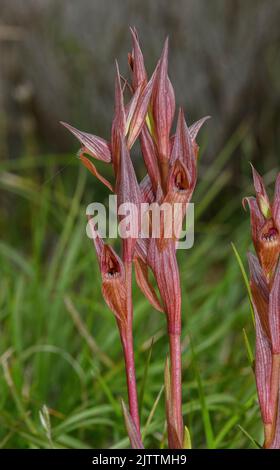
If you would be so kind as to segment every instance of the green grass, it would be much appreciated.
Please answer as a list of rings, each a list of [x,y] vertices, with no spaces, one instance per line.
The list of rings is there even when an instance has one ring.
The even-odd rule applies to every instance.
[[[105,199],[107,191],[71,156],[44,156],[33,158],[23,157],[19,162],[3,161],[0,177],[1,204],[0,281],[0,354],[1,358],[0,381],[0,448],[119,448],[128,446],[120,399],[127,401],[124,369],[119,338],[113,315],[105,305],[100,292],[100,278],[93,248],[85,233],[85,207],[92,201]],[[251,319],[250,306],[238,263],[230,245],[233,241],[246,268],[246,251],[250,245],[249,218],[241,209],[241,194],[233,198],[226,197],[230,174],[226,166],[234,151],[246,137],[248,129],[242,124],[211,167],[205,169],[201,157],[200,180],[195,196],[196,207],[195,244],[192,249],[178,253],[182,279],[183,309],[183,404],[184,420],[190,432],[193,448],[252,448],[263,439],[253,374],[248,354],[254,347],[254,327]],[[136,366],[141,406],[142,427],[145,431],[144,444],[148,447],[166,447],[163,382],[165,357],[168,351],[164,317],[151,308],[134,284],[135,319],[134,323]],[[246,185],[248,180],[244,177],[244,191],[252,191]],[[251,160],[244,150],[241,159]]]

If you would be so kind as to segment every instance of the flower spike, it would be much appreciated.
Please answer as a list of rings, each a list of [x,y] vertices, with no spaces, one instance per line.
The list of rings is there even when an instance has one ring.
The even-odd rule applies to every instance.
[[[131,73],[131,83],[121,76],[116,62],[115,93],[115,108],[112,122],[110,142],[94,135],[83,132],[63,123],[81,142],[80,159],[84,166],[110,189],[116,193],[119,222],[119,233],[122,238],[122,253],[119,257],[112,247],[105,243],[99,235],[93,221],[89,221],[102,279],[102,293],[106,303],[115,316],[123,349],[129,405],[129,412],[123,402],[123,411],[128,434],[133,448],[143,448],[140,426],[134,358],[133,329],[132,268],[135,268],[136,280],[141,290],[154,308],[165,314],[168,334],[170,365],[165,372],[167,430],[169,447],[179,449],[184,447],[184,429],[182,415],[181,344],[181,286],[176,254],[178,239],[187,205],[190,201],[196,183],[198,146],[196,140],[199,130],[208,117],[201,119],[188,128],[181,108],[179,112],[175,136],[170,136],[175,110],[175,100],[174,91],[168,75],[168,38],[165,42],[162,53],[152,77],[148,79],[136,29],[131,27],[132,51],[127,57]],[[130,150],[138,138],[147,172],[146,176],[138,183],[130,155]],[[114,181],[113,185],[99,174],[94,164],[88,156],[113,165]],[[268,311],[265,293],[255,294],[255,301],[261,320]],[[171,224],[171,236],[166,238],[161,209],[168,209],[167,229]],[[256,274],[253,280],[257,290],[261,285],[270,286],[270,279],[263,282],[256,267]],[[140,226],[143,207],[141,203],[155,204],[147,209],[145,225]],[[155,208],[160,210],[160,218],[155,225],[150,211]],[[179,205],[183,202],[184,210],[170,213],[169,209]],[[149,278],[150,270],[159,289],[155,289]],[[125,91],[132,94],[130,100],[125,104],[124,97]],[[259,226],[254,233],[259,244]],[[158,234],[154,239],[154,225]],[[259,386],[261,397],[265,394]],[[279,211],[275,201],[275,213]],[[266,351],[263,346],[260,355]],[[260,212],[261,223],[264,217]],[[267,404],[265,396],[264,401],[266,408]],[[263,373],[261,368],[259,376]]]
[[[276,266],[278,262],[280,251],[280,237],[278,228],[273,216],[270,202],[267,195],[263,181],[261,177],[256,170],[252,166],[253,172],[254,184],[256,192],[256,198],[251,197],[242,199],[244,208],[246,201],[249,205],[251,216],[251,224],[252,238],[255,248],[257,254],[267,279],[272,280]]]
[[[252,295],[256,329],[255,375],[258,395],[265,435],[264,448],[274,448],[280,445],[280,434],[279,397],[280,391],[279,387],[280,373],[280,268],[279,260],[280,244],[278,219],[279,180],[276,181],[273,205],[271,206],[262,178],[252,166],[254,185],[256,192],[256,198],[249,197],[243,200],[243,206],[247,201],[251,214],[251,228],[252,238],[258,258],[249,253],[248,258],[250,273],[250,286]]]

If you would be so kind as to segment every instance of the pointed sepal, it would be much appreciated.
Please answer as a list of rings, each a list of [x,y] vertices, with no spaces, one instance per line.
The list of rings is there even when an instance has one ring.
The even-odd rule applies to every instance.
[[[112,159],[116,175],[118,171],[120,151],[120,136],[124,137],[126,130],[126,115],[125,108],[124,104],[123,91],[121,83],[121,78],[119,70],[118,64],[116,61],[116,67],[115,90],[115,110],[114,117],[112,125],[111,134],[111,143]]]
[[[140,135],[140,141],[142,153],[144,161],[154,192],[156,192],[157,186],[160,180],[160,173],[158,165],[158,158],[157,149],[155,144],[151,136],[147,126],[144,126],[142,131]]]
[[[159,153],[160,160],[167,160],[170,156],[170,132],[174,116],[175,108],[175,100],[174,91],[168,75],[168,39],[166,39],[161,57],[154,74],[154,83],[151,104],[154,123],[155,137]]]
[[[267,194],[263,180],[263,179],[253,166],[251,163],[253,178],[254,186],[256,193],[256,197],[259,208],[263,216],[267,219],[271,218],[272,213],[271,212],[270,202]]]
[[[172,164],[177,160],[181,160],[188,170],[190,178],[189,185],[193,190],[196,183],[197,172],[196,169],[196,160],[194,150],[193,143],[190,132],[186,123],[184,115],[182,108],[180,108],[178,118],[175,136],[170,162]]]
[[[147,76],[145,68],[143,55],[141,49],[136,28],[130,28],[132,39],[132,43],[133,45],[132,50],[132,54],[129,54],[128,60],[132,73],[132,84],[134,91],[143,83],[147,83]]]
[[[79,158],[85,167],[96,177],[112,192],[113,192],[113,188],[110,182],[104,177],[99,173],[96,167],[90,159],[88,158],[82,153]]]
[[[146,117],[151,96],[153,83],[152,78],[147,84],[143,83],[139,87],[136,91],[132,99],[131,104],[132,112],[131,110],[126,123],[127,143],[129,150],[133,146],[142,129],[145,124]]]
[[[66,123],[61,121],[60,123],[66,128],[79,140],[82,145],[82,150],[81,148],[82,153],[86,153],[95,158],[104,162],[109,163],[111,162],[111,148],[109,143],[105,140],[92,134],[85,132],[81,131],[70,125]]]
[[[161,305],[155,290],[149,279],[148,267],[146,263],[145,263],[137,256],[134,260],[135,274],[137,283],[139,287],[147,299],[154,308],[159,311],[163,313],[163,309]]]
[[[140,232],[140,209],[141,197],[139,185],[135,173],[125,138],[120,136],[121,147],[120,154],[120,165],[116,188],[118,200],[118,207],[128,205],[129,213],[129,228],[124,224],[124,220],[125,216],[121,216],[121,228],[125,231],[120,235],[122,236],[123,250],[123,260],[130,262],[132,261],[135,244]],[[128,228],[130,233],[125,233]]]
[[[212,117],[210,116],[205,116],[192,124],[189,128],[189,130],[192,140],[195,141],[198,134],[200,130],[206,121]]]

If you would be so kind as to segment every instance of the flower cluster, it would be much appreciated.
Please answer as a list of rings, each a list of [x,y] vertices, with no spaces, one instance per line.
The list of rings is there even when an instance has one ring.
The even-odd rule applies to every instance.
[[[197,180],[197,160],[199,148],[196,141],[197,134],[208,116],[196,122],[189,128],[186,123],[183,110],[179,109],[175,135],[171,133],[175,111],[175,100],[174,91],[168,75],[168,38],[165,43],[162,54],[149,81],[136,30],[131,28],[132,40],[132,51],[127,55],[132,80],[123,79],[116,64],[115,99],[115,111],[112,123],[110,142],[91,134],[78,130],[66,123],[61,123],[77,137],[81,144],[79,158],[91,173],[117,195],[117,205],[128,202],[138,205],[145,202],[163,204],[167,202],[172,205],[180,202],[187,204],[190,200]],[[180,279],[176,256],[176,238],[182,223],[182,217],[176,217],[175,211],[169,223],[172,228],[170,238],[152,238],[130,237],[122,239],[122,252],[121,257],[95,233],[94,242],[102,278],[102,290],[105,301],[116,317],[123,346],[126,368],[130,414],[125,413],[126,421],[129,425],[131,444],[141,447],[141,439],[134,365],[132,324],[133,312],[131,289],[131,271],[134,264],[137,283],[152,306],[166,315],[170,348],[170,371],[166,380],[166,401],[169,447],[182,448],[184,437],[181,403],[181,357],[180,344],[181,322],[181,302]],[[138,184],[130,154],[130,151],[138,137],[147,174],[142,181]],[[114,182],[109,182],[97,170],[92,159],[102,160],[106,164],[112,164],[114,172]],[[159,292],[159,298],[149,278],[149,270],[153,273]],[[131,95],[127,105],[124,98],[126,90]],[[138,224],[137,213],[131,224]],[[92,230],[96,232],[96,227],[92,225]]]
[[[280,245],[280,173],[277,177],[273,203],[270,203],[262,178],[253,167],[253,176],[256,198],[252,197],[245,198],[243,203],[248,203],[251,215],[251,228],[252,238],[257,257],[249,252],[248,257],[250,272],[250,284],[255,315],[256,333],[255,372],[258,395],[265,435],[264,448],[280,448],[280,409],[279,390],[280,368],[280,267],[279,263]]]

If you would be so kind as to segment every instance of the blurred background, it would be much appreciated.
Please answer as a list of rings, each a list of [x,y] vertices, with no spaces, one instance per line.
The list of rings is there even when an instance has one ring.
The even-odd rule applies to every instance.
[[[166,35],[170,38],[170,75],[175,89],[177,105],[183,105],[189,124],[205,115],[212,115],[200,135],[199,183],[194,197],[196,205],[195,247],[190,251],[178,254],[182,273],[183,312],[184,418],[191,431],[194,447],[253,447],[263,439],[248,346],[254,347],[254,332],[241,272],[230,242],[234,242],[246,269],[246,252],[250,246],[248,215],[241,208],[241,197],[252,193],[249,161],[261,172],[270,188],[279,169],[280,141],[280,4],[278,0],[211,0],[178,0],[174,1],[118,0],[0,0],[0,327],[1,385],[0,410],[0,447],[127,447],[119,399],[126,396],[121,350],[113,318],[101,298],[99,276],[93,251],[85,235],[85,207],[93,200],[107,200],[107,191],[81,167],[75,155],[79,143],[57,123],[62,119],[80,129],[109,138],[113,107],[115,57],[119,62],[123,76],[128,76],[127,53],[130,49],[129,25],[137,26],[149,75],[153,71]],[[163,382],[163,364],[167,348],[163,318],[153,311],[135,287],[136,358],[144,427]],[[162,396],[145,429],[145,445],[157,447],[167,445],[164,430],[164,401]],[[51,431],[39,413],[45,403],[49,412]],[[138,176],[143,176],[145,171],[136,151],[134,158]],[[148,374],[145,366],[151,353]],[[149,346],[155,337],[152,353]]]

